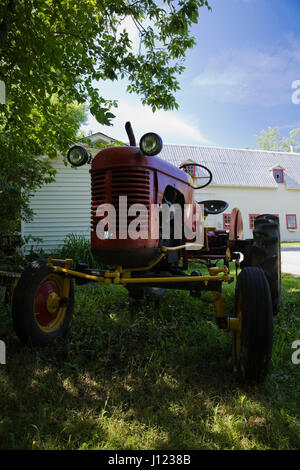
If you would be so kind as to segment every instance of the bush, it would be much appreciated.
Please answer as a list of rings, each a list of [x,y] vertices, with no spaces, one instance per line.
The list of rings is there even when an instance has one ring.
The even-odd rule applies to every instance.
[[[71,258],[75,267],[79,262],[86,263],[90,267],[96,268],[101,267],[94,258],[91,251],[90,241],[85,238],[85,236],[73,233],[69,233],[64,240],[64,244],[59,251],[55,253],[55,257],[62,258],[62,259]]]
[[[23,237],[13,234],[11,235],[2,236],[2,242],[0,248],[0,270],[12,272],[21,272],[28,264],[37,259],[47,257],[40,244],[43,240],[41,238],[30,235]],[[27,249],[26,253],[21,249],[27,244]],[[7,238],[8,241],[4,240]]]
[[[40,244],[43,240],[40,238],[29,235],[21,239],[19,248],[14,250],[14,252],[8,257],[0,247],[0,270],[21,272],[26,265],[37,259],[51,257],[63,259],[69,258],[73,260],[73,264],[74,268],[80,262],[85,263],[92,268],[104,268],[104,266],[97,262],[94,258],[91,251],[90,241],[83,236],[74,233],[70,233],[65,238],[63,246],[61,248],[50,253],[44,251]],[[20,247],[27,245],[27,251],[25,255]]]

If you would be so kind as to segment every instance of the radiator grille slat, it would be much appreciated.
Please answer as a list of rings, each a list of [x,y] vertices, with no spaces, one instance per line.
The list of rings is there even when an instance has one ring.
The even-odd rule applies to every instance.
[[[106,171],[102,170],[96,170],[92,171],[92,178],[91,225],[92,230],[95,231],[98,222],[107,215],[97,218],[96,212],[99,205],[107,203],[113,205],[116,211],[117,235],[120,229],[126,228],[124,216],[120,221],[119,227],[119,196],[127,196],[127,211],[132,204],[142,204],[147,207],[147,211],[137,212],[137,216],[127,216],[127,225],[138,216],[141,222],[140,231],[145,227],[148,227],[150,210],[151,191],[150,182],[150,171],[143,168],[135,168],[133,169],[115,169]]]

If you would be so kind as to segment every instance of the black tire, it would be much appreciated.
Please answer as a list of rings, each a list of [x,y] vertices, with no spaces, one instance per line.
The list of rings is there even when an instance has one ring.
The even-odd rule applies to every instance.
[[[55,310],[51,312],[46,304],[46,296],[41,295],[43,290],[48,293],[56,292],[61,293],[63,284],[65,277],[57,273],[53,273],[46,265],[46,260],[39,260],[31,263],[24,271],[15,289],[12,301],[12,315],[14,328],[17,335],[23,343],[35,346],[44,346],[50,344],[57,338],[66,334],[74,309],[74,290],[73,281],[70,279],[70,284],[68,298],[64,300],[65,303],[58,306]],[[37,317],[36,308],[36,302],[39,302],[39,309],[44,311],[43,321]]]
[[[234,332],[233,337],[233,354],[234,370],[243,381],[251,383],[262,383],[270,369],[273,337],[273,324],[272,303],[269,284],[264,273],[260,268],[254,267],[248,267],[243,269],[238,277],[237,281],[235,297],[235,317],[241,316],[241,328],[240,332]]]
[[[281,300],[281,266],[280,243],[280,227],[278,217],[270,214],[259,215],[256,219],[255,218],[253,236],[252,259],[252,266],[257,266],[263,270],[269,282],[273,306],[273,314],[277,315]]]

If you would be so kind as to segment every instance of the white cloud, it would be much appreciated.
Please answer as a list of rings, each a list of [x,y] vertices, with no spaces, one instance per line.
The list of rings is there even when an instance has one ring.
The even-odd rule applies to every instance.
[[[174,143],[211,145],[212,143],[201,134],[197,127],[196,123],[191,122],[187,123],[185,119],[180,116],[178,112],[165,111],[159,110],[153,113],[149,107],[143,106],[140,103],[132,104],[120,99],[118,108],[112,112],[117,115],[113,122],[113,126],[102,126],[91,116],[89,116],[88,123],[81,128],[86,131],[91,130],[94,132],[102,132],[114,138],[127,142],[128,139],[125,130],[125,122],[130,120],[136,137],[137,143],[143,134],[152,131],[158,133],[162,138],[164,142]]]
[[[299,44],[290,36],[288,47],[282,48],[272,53],[252,48],[236,48],[222,51],[217,55],[210,59],[203,71],[194,78],[193,83],[198,89],[200,93],[204,93],[212,99],[221,102],[228,102],[249,105],[256,105],[271,106],[291,103],[291,85],[293,81],[300,78],[300,61]]]

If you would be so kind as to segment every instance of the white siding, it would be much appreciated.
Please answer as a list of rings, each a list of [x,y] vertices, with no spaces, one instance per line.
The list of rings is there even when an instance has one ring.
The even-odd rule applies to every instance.
[[[229,205],[225,213],[231,213],[235,207],[240,209],[242,214],[244,227],[244,238],[252,238],[252,231],[249,227],[249,214],[278,214],[280,219],[281,237],[281,241],[300,241],[300,190],[287,190],[285,184],[278,184],[275,189],[254,188],[220,187],[211,186],[197,191],[194,198],[199,202],[208,199],[216,199],[225,200]],[[218,215],[209,215],[206,220],[205,225],[217,227],[219,229],[223,229],[223,214]],[[288,230],[286,224],[286,214],[296,214],[297,218],[297,230]]]
[[[76,169],[72,168],[70,165],[64,166],[62,158],[56,160],[53,166],[57,169],[56,181],[43,187],[38,189],[31,201],[30,207],[32,208],[35,214],[32,222],[28,223],[22,222],[22,237],[30,235],[42,238],[43,242],[41,245],[45,251],[50,252],[62,244],[67,234],[72,233],[82,234],[88,238],[90,235],[90,202],[91,196],[90,173],[90,165],[85,165]]]

